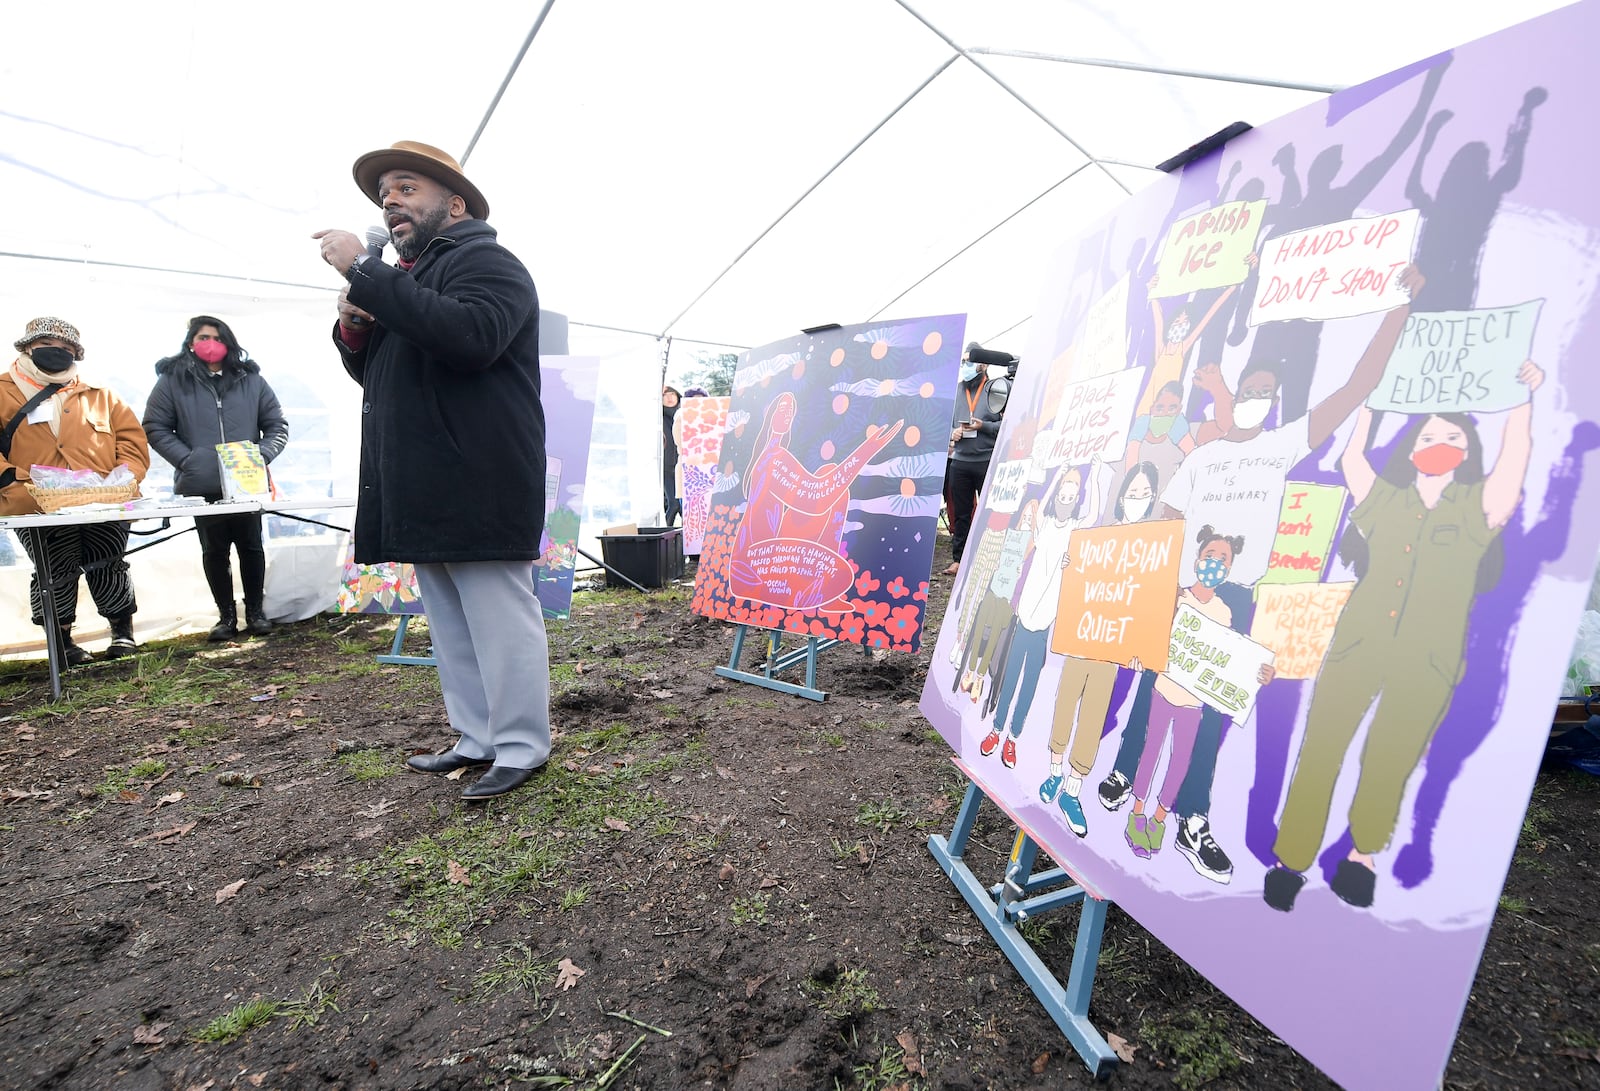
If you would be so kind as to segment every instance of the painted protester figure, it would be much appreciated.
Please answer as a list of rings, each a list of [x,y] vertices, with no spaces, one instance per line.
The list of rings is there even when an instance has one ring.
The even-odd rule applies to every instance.
[[[1005,530],[999,561],[987,587],[965,642],[966,649],[959,678],[960,688],[978,701],[983,689],[983,680],[1015,617],[1012,602],[1025,565],[1032,552],[1038,505],[1037,500],[1030,500],[1019,509],[1016,525]],[[1014,752],[1007,767],[1015,764]]]
[[[1249,362],[1240,377],[1231,430],[1215,442],[1196,447],[1162,495],[1163,502],[1173,515],[1182,517],[1190,534],[1208,524],[1242,531],[1249,541],[1274,541],[1288,471],[1333,434],[1376,388],[1410,313],[1409,303],[1389,311],[1346,383],[1303,416],[1268,430],[1264,424],[1279,401],[1279,375],[1269,366]],[[1233,864],[1213,835],[1209,819],[1211,786],[1224,725],[1222,713],[1205,705],[1189,769],[1172,809],[1182,817],[1173,842],[1200,875],[1219,883],[1230,882]],[[1132,780],[1145,745],[1154,676],[1141,675],[1113,769],[1097,790],[1103,807],[1115,812],[1132,796]],[[1271,549],[1262,549],[1233,567],[1229,579],[1215,589],[1231,610],[1235,631],[1248,632],[1253,612],[1253,587],[1266,573]],[[1401,285],[1413,297],[1425,282],[1413,265],[1402,272]],[[1192,570],[1198,550],[1192,544],[1185,549],[1184,568]]]
[[[1164,323],[1161,301],[1154,295],[1160,278],[1152,275],[1147,285],[1156,331],[1155,357],[1150,379],[1137,407],[1137,415],[1150,414],[1159,391],[1169,383],[1182,381],[1188,354],[1226,301],[1237,291],[1237,286],[1229,286],[1216,299],[1197,325],[1192,325],[1187,307],[1180,308],[1169,326]],[[1245,261],[1252,266],[1258,261],[1252,252]]]
[[[1134,803],[1124,837],[1136,855],[1148,859],[1162,848],[1166,819],[1175,806],[1177,794],[1189,767],[1199,729],[1204,704],[1164,673],[1157,674],[1151,697],[1150,726],[1132,787]],[[1219,535],[1207,524],[1195,536],[1200,550],[1195,563],[1196,583],[1181,590],[1176,605],[1186,605],[1211,620],[1234,629],[1232,610],[1215,590],[1223,584],[1244,546],[1244,538]],[[1155,783],[1155,771],[1170,733],[1172,747],[1166,770],[1159,785]],[[1271,665],[1263,665],[1257,675],[1258,682],[1264,686],[1275,676]],[[1153,812],[1146,814],[1146,803],[1154,793],[1158,802]],[[1130,665],[1135,672],[1142,671],[1142,665],[1136,657]]]
[[[1130,470],[1141,462],[1148,461],[1155,465],[1161,482],[1170,481],[1185,457],[1198,445],[1219,437],[1231,429],[1233,396],[1223,381],[1219,364],[1209,363],[1196,368],[1193,385],[1211,396],[1215,408],[1216,420],[1188,419],[1182,411],[1183,384],[1176,380],[1168,382],[1157,391],[1148,412],[1136,416],[1130,428],[1123,469]],[[1109,498],[1105,519],[1111,519],[1109,505],[1115,502],[1115,496]]]
[[[1073,531],[1085,523],[1085,479],[1093,480],[1085,467],[1062,465],[1052,481],[1033,541],[1033,560],[1021,584],[1015,613],[1016,623],[999,690],[992,728],[980,745],[980,754],[987,757],[1001,747],[1003,764],[1010,768],[1016,765],[1015,741],[1020,737],[1049,649],[1049,633],[1056,617],[1062,574]],[[1094,496],[1088,495],[1087,510],[1095,508]]]
[[[1109,713],[1113,689],[1119,668],[1118,664],[1069,656],[1064,660],[1056,697],[1050,741],[1050,774],[1040,785],[1038,798],[1047,803],[1054,799],[1072,831],[1080,837],[1087,836],[1086,816],[1080,801],[1082,781],[1092,770]],[[1114,524],[1124,526],[1148,520],[1153,512],[1161,485],[1154,466],[1146,461],[1128,471],[1121,482],[1114,511]],[[1070,548],[1062,555],[1062,569],[1071,567]],[[1069,745],[1071,774],[1064,773],[1063,760],[1069,756]],[[1098,470],[1098,464],[1092,465],[1091,475]]]
[[[1458,413],[1417,417],[1401,436],[1380,474],[1365,453],[1373,415],[1364,407],[1339,463],[1354,502],[1348,522],[1360,539],[1354,560],[1360,576],[1338,621],[1317,679],[1273,848],[1279,862],[1265,877],[1263,897],[1274,908],[1289,912],[1323,844],[1334,788],[1359,727],[1373,712],[1348,818],[1353,847],[1329,883],[1335,894],[1351,906],[1370,907],[1375,891],[1374,856],[1390,844],[1408,780],[1420,763],[1462,677],[1469,618],[1475,596],[1499,579],[1501,532],[1520,503],[1531,452],[1532,398],[1509,412],[1497,461],[1485,475],[1482,442],[1472,418]],[[1517,373],[1532,395],[1544,381],[1543,371],[1529,360]]]

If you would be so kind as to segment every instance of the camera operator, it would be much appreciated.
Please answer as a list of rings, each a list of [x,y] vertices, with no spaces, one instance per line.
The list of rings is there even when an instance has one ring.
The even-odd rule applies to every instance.
[[[957,574],[998,434],[1004,408],[1004,399],[991,397],[991,383],[1012,376],[1016,363],[1015,358],[1006,353],[984,350],[977,342],[971,342],[963,355],[958,389],[954,407],[945,480],[945,503],[952,540],[952,561],[944,571],[947,576]]]

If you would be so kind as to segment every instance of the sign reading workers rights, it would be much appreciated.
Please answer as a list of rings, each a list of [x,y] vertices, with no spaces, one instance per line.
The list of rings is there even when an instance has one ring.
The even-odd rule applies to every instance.
[[[1544,300],[1538,299],[1508,307],[1410,314],[1380,383],[1366,402],[1371,409],[1412,414],[1446,412],[1494,412],[1507,410],[1529,401],[1529,389],[1517,379],[1520,367],[1531,355],[1533,338]]]
[[[1262,225],[1262,218],[1268,202],[1260,200],[1225,203],[1175,222],[1165,239],[1157,269],[1157,294],[1164,298],[1188,294],[1195,291],[1238,285],[1247,279],[1249,272],[1245,259],[1254,250]]]
[[[1410,262],[1421,213],[1408,209],[1388,215],[1348,220],[1269,238],[1260,251],[1258,289],[1248,317],[1248,325],[1294,319],[1328,320],[1390,310],[1410,301],[1399,285],[1400,274]]]
[[[1178,595],[1183,525],[1181,519],[1081,529],[1073,533],[1068,551],[1069,563],[1062,575],[1057,614],[1050,645],[1052,651],[1073,657],[1128,665],[1136,656],[1148,670],[1165,670],[1170,640],[1170,623]]]

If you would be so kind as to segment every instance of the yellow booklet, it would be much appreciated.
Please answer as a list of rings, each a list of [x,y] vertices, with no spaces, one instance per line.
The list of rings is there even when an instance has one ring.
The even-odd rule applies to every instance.
[[[220,465],[223,496],[225,500],[269,497],[271,492],[270,476],[258,445],[250,441],[239,441],[215,445]]]

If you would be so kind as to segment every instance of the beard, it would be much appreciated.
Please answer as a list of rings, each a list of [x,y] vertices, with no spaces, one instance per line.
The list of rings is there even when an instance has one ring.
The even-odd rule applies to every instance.
[[[406,262],[414,262],[430,242],[440,234],[448,219],[448,208],[443,204],[417,218],[410,219],[412,230],[404,240],[395,239],[391,228],[391,240],[394,244],[399,257]]]

